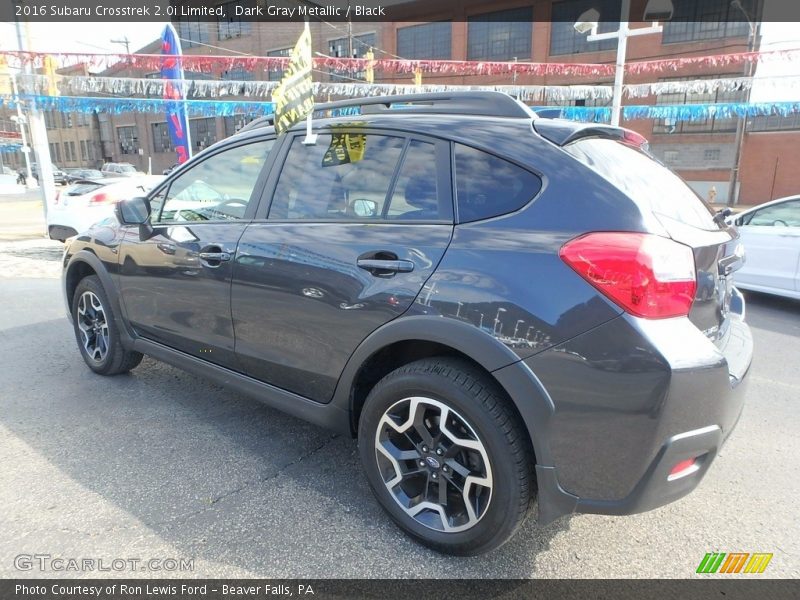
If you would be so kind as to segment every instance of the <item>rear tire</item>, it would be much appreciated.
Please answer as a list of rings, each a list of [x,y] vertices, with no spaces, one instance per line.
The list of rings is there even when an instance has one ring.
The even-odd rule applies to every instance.
[[[110,301],[98,277],[93,275],[84,278],[78,283],[72,301],[73,328],[82,357],[91,370],[102,375],[114,375],[127,372],[136,367],[144,359],[141,353],[126,350],[122,345]]]
[[[534,460],[530,443],[520,419],[498,385],[484,372],[465,360],[443,357],[420,360],[401,367],[384,377],[373,389],[366,400],[359,423],[359,451],[368,481],[381,506],[404,531],[423,544],[444,553],[459,555],[475,555],[497,548],[508,540],[523,522],[535,496]]]

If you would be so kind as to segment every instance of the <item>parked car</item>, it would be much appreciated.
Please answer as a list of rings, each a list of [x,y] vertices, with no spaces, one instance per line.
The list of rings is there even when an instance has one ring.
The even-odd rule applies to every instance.
[[[729,223],[735,224],[738,228],[746,255],[745,265],[735,274],[735,284],[743,289],[800,299],[800,196],[792,196],[771,201],[749,209],[728,218]]]
[[[144,173],[137,170],[131,163],[105,163],[102,167],[101,171],[104,176],[111,177],[131,177],[144,175]]]
[[[49,237],[63,242],[68,238],[88,229],[92,224],[113,216],[115,204],[121,200],[144,194],[163,181],[163,176],[142,176],[135,178],[100,178],[77,180],[57,193],[55,203],[47,210],[47,223]]]
[[[453,554],[479,554],[501,545],[519,528],[537,496],[540,524],[574,512],[622,515],[652,509],[682,497],[697,486],[739,418],[753,348],[742,299],[729,277],[741,264],[738,237],[680,178],[649,156],[643,137],[622,128],[542,118],[507,95],[494,92],[464,92],[361,99],[319,106],[317,110],[349,113],[314,120],[315,140],[306,140],[305,121],[278,138],[269,120],[261,119],[199,154],[146,195],[118,203],[114,221],[72,239],[65,252],[63,287],[80,352],[91,371],[108,376],[135,369],[144,353],[247,394],[291,414],[356,437],[364,471],[379,503],[405,532],[430,547]]]
[[[181,164],[176,162],[163,170],[163,175],[168,175],[179,166]]]
[[[95,169],[81,168],[75,168],[73,169],[66,169],[66,175],[67,183],[70,184],[79,180],[94,179],[99,179],[105,176],[103,174],[100,170]]]
[[[67,176],[65,172],[56,165],[52,164],[51,166],[53,174],[54,182],[57,185],[65,185],[67,182]],[[38,163],[31,163],[31,171],[34,178],[38,182],[40,176]]]

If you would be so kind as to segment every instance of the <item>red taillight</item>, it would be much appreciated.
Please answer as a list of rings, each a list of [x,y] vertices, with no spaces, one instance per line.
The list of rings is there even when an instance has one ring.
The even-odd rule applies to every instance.
[[[109,203],[115,201],[109,194],[103,193],[97,193],[90,197],[89,202],[91,205],[104,204]]]
[[[696,277],[693,253],[689,247],[666,238],[650,234],[614,232],[598,232],[584,235],[565,244],[560,251],[561,258],[579,274],[601,292],[628,312],[634,315],[647,318],[663,318],[688,315],[696,293]]]

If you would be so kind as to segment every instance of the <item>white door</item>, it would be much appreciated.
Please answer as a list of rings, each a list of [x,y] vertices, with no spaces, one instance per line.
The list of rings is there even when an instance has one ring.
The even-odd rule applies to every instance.
[[[735,281],[745,286],[749,286],[794,292],[800,291],[800,199],[795,199],[765,207],[745,215],[739,229],[746,254],[745,266],[735,274]]]

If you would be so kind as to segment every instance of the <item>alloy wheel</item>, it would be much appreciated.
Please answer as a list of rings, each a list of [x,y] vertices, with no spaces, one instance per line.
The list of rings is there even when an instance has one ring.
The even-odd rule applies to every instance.
[[[486,449],[476,433],[463,416],[442,402],[426,397],[409,397],[396,402],[386,410],[379,423],[375,439],[376,458],[380,474],[388,491],[403,510],[417,522],[431,529],[449,533],[464,531],[472,527],[485,515],[491,499],[493,481],[491,466]]]
[[[94,362],[102,363],[109,351],[109,328],[105,310],[98,296],[90,291],[86,291],[80,296],[77,307],[77,326],[81,335],[81,339],[85,352]]]

